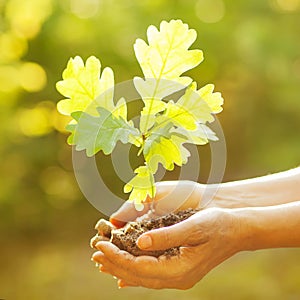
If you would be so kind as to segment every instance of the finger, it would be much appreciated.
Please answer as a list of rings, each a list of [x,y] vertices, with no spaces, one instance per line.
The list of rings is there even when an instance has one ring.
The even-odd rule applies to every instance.
[[[178,277],[182,272],[188,272],[193,265],[191,262],[195,262],[195,260],[191,258],[192,253],[188,253],[182,252],[182,255],[167,257],[163,255],[158,258],[150,256],[139,256],[137,257],[133,256],[127,252],[119,249],[114,245],[110,243],[106,242],[98,242],[97,247],[101,252],[104,257],[113,263],[118,266],[122,266],[122,268],[139,277],[148,278],[156,278],[161,279]],[[102,256],[98,262],[102,263]]]
[[[128,270],[121,265],[117,264],[116,264],[108,259],[100,250],[93,255],[94,260],[100,263],[101,263],[101,267],[100,271],[105,270],[105,273],[107,273],[115,277],[120,279],[124,279],[127,283],[127,285],[138,286],[140,285],[140,276],[135,276],[134,272],[132,270]]]
[[[155,205],[155,212],[159,215],[163,215],[175,211],[179,209],[183,210],[189,208],[198,208],[201,200],[200,195],[200,187],[198,183],[191,181],[185,181],[182,180],[178,181],[168,181],[158,182],[156,185],[157,193],[155,197],[156,202]]]
[[[110,216],[110,221],[115,227],[120,228],[124,226],[127,223],[134,220],[138,217],[146,213],[149,209],[149,205],[144,205],[144,209],[142,211],[138,211],[136,210],[133,202],[125,202],[117,211]]]
[[[148,212],[152,202],[154,203],[155,216],[161,216],[179,209],[193,208],[197,208],[201,200],[199,194],[199,184],[195,182],[189,181],[164,181],[156,183],[156,194],[154,199],[147,198],[144,204],[144,208],[141,212],[136,210],[133,202],[126,202],[114,213],[110,216],[110,221],[115,227],[120,228],[124,226],[127,222],[132,221]]]
[[[171,226],[153,230],[143,234],[137,239],[137,244],[140,249],[147,250],[164,250],[175,247],[187,245],[188,244],[189,232],[192,232],[192,228],[193,224],[190,220],[186,220]]]
[[[99,264],[100,264],[101,267],[101,263],[100,261],[102,256],[104,256],[103,252],[99,251],[98,251],[94,253],[93,252],[92,259],[93,261]]]
[[[158,289],[163,288],[177,288],[181,289],[184,286],[183,283],[195,266],[195,252],[185,251],[189,248],[183,248],[179,256],[165,257],[167,256],[161,256],[157,259],[153,257],[146,256],[134,257],[125,251],[119,250],[117,255],[111,253],[116,251],[112,248],[110,250],[106,242],[100,242],[98,247],[102,249],[99,253],[98,261],[102,264],[109,273],[124,281],[131,286],[140,286]],[[130,263],[124,256],[132,257]],[[195,247],[191,247],[188,249],[197,248]]]
[[[131,283],[130,283],[122,279],[119,279],[118,282],[118,286],[119,288],[132,287],[136,287],[139,285]]]
[[[176,269],[178,265],[178,257],[174,257],[170,258],[162,257],[158,258],[151,256],[140,256],[136,257],[132,255],[125,251],[121,250],[114,245],[108,242],[99,242],[96,246],[105,257],[105,258],[109,260],[116,265],[121,266],[125,269],[130,271],[138,276],[144,277],[155,278],[165,278],[167,274],[168,276],[172,276],[173,272],[173,269]],[[101,263],[101,260],[97,261]]]
[[[119,265],[114,264],[114,263],[109,260],[104,256],[101,259],[102,263],[111,275],[112,275],[118,278],[122,282],[126,282],[127,287],[128,286],[140,286],[148,288],[156,289],[160,289],[170,287],[172,287],[174,280],[170,280],[167,276],[164,278],[150,278],[139,276],[136,275],[132,270],[128,270],[124,269]]]
[[[115,264],[121,266],[125,269],[131,269],[135,273],[137,273],[142,276],[148,276],[150,273],[150,276],[159,276],[160,272],[158,272],[154,269],[158,268],[158,260],[156,257],[148,256],[144,256],[136,257],[125,251],[121,250],[110,242],[99,242],[96,246],[100,251],[96,252],[93,257],[93,259],[95,255],[95,259],[99,258],[101,259],[103,255],[109,260]]]
[[[191,281],[187,276],[175,278],[171,277],[168,273],[164,278],[149,278],[141,276],[138,276],[130,270],[125,270],[121,267],[115,265],[104,257],[103,263],[110,273],[119,279],[118,281],[118,285],[120,288],[125,287],[137,287],[139,286],[147,288],[155,289],[172,288],[181,289],[185,289],[186,284],[185,280]]]
[[[109,274],[111,273],[107,270],[109,269],[107,269],[102,265],[99,266],[99,271],[103,273]]]

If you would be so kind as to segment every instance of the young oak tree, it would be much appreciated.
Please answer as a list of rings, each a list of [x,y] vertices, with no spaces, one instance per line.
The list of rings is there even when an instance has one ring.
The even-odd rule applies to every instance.
[[[195,30],[191,29],[180,20],[171,20],[170,22],[162,21],[159,29],[151,25],[147,31],[148,43],[141,39],[137,39],[134,45],[134,51],[143,73],[144,77],[137,77],[133,79],[134,85],[144,104],[143,108],[140,114],[139,128],[135,127],[133,121],[127,119],[127,109],[126,100],[123,96],[114,104],[114,74],[111,68],[107,67],[101,71],[101,62],[94,56],[89,57],[84,64],[82,58],[78,56],[70,59],[62,76],[64,80],[57,82],[56,88],[66,99],[60,101],[57,105],[58,111],[62,114],[70,116],[74,119],[67,125],[67,130],[71,132],[67,142],[71,145],[76,145],[76,151],[85,150],[88,157],[100,151],[107,155],[113,151],[118,141],[131,144],[139,148],[138,155],[142,154],[144,158],[144,164],[134,170],[135,175],[124,187],[124,193],[130,193],[128,200],[134,202],[136,209],[143,209],[143,203],[148,197],[153,198],[156,192],[154,176],[160,163],[166,170],[173,170],[175,164],[179,166],[186,164],[190,154],[183,144],[190,143],[197,145],[205,145],[209,140],[217,141],[216,134],[205,125],[215,120],[213,115],[222,111],[223,98],[219,92],[214,92],[214,84],[209,84],[199,89],[193,79],[182,74],[200,64],[203,60],[203,52],[197,49],[189,50],[197,35]],[[173,100],[166,101],[166,98],[181,90],[183,94],[177,101]]]

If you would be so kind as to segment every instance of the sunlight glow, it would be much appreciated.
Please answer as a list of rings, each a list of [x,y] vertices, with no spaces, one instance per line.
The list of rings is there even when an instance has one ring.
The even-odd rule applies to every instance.
[[[45,135],[52,131],[52,126],[50,117],[50,110],[45,107],[41,107],[37,106],[37,107],[30,109],[21,109],[18,115],[19,126],[22,133],[26,136],[32,137]]]
[[[196,15],[200,20],[206,23],[214,23],[218,22],[222,20],[225,14],[225,5],[223,1],[224,0],[198,0],[196,3],[195,7]]]
[[[20,84],[23,89],[29,92],[36,92],[42,90],[45,86],[47,82],[47,78],[46,73],[43,68],[39,65],[35,63],[27,62],[22,65],[20,69]]]
[[[100,0],[84,0],[86,1],[78,0],[71,0],[70,3],[70,8],[71,12],[80,18],[81,18],[85,19],[94,17],[98,12],[99,10]]]

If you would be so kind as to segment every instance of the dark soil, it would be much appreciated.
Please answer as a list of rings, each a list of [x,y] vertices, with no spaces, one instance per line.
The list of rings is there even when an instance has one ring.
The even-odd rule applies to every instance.
[[[98,234],[92,238],[91,245],[94,249],[97,242],[105,240],[110,241],[122,250],[124,250],[130,253],[135,256],[148,255],[152,256],[157,257],[164,254],[168,257],[180,254],[179,253],[179,247],[169,249],[160,251],[148,251],[139,249],[136,244],[136,241],[140,235],[148,231],[159,228],[170,226],[185,220],[200,210],[189,209],[173,213],[160,217],[152,219],[144,219],[140,221],[134,222],[130,222],[124,227],[120,229],[115,229],[110,222],[102,219],[98,222],[95,228],[98,230]]]

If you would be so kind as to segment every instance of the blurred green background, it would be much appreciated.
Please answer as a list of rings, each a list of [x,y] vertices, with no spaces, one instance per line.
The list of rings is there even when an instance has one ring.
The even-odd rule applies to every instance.
[[[93,227],[100,214],[81,194],[72,171],[71,148],[67,145],[64,130],[66,120],[55,111],[56,102],[62,98],[55,90],[55,82],[61,79],[61,74],[70,56],[80,55],[85,59],[92,54],[99,57],[104,66],[111,66],[115,72],[117,83],[142,74],[134,56],[132,45],[137,37],[145,38],[146,29],[150,24],[159,25],[160,21],[180,18],[198,31],[198,38],[194,46],[204,51],[205,61],[189,74],[201,85],[212,82],[225,98],[224,110],[219,117],[226,137],[228,156],[224,181],[246,178],[292,168],[300,164],[300,102],[299,98],[300,76],[300,0],[255,0],[249,1],[220,0],[0,0],[0,218],[0,299],[133,299],[170,299],[175,296],[189,299],[300,299],[300,249],[283,249],[240,254],[213,271],[190,291],[154,291],[138,288],[118,291],[114,279],[97,271],[90,259],[89,239],[94,233]],[[198,180],[205,181],[209,166],[205,164]],[[114,178],[107,162],[108,185],[113,185]],[[202,160],[209,156],[209,146],[201,147]],[[117,186],[116,193],[122,188]]]

